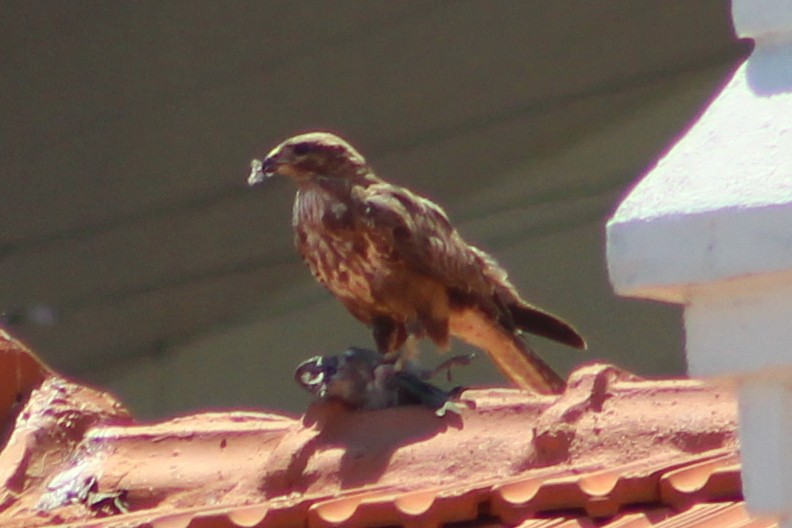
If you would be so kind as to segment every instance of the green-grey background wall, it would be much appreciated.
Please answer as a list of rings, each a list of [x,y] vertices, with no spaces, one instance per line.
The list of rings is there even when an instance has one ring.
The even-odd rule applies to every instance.
[[[382,176],[424,193],[443,204],[465,237],[497,255],[527,298],[572,320],[590,340],[590,352],[580,354],[538,339],[532,343],[564,372],[583,361],[602,358],[646,376],[684,372],[681,318],[675,308],[615,297],[607,281],[602,225],[621,197],[705,106],[747,50],[732,34],[728,1],[447,2],[4,2],[0,31],[0,103],[4,109],[0,137],[0,305],[14,321],[7,328],[30,344],[56,369],[115,391],[141,416],[163,416],[200,408],[257,407],[300,412],[308,400],[292,382],[293,367],[305,357],[371,343],[367,331],[313,281],[291,246],[290,211],[294,189],[284,181],[249,190],[245,184],[248,161],[295,132],[318,128],[338,131],[359,147]],[[471,368],[458,372],[457,383],[497,383],[501,380],[483,357]],[[439,361],[428,344],[422,346],[426,363]]]

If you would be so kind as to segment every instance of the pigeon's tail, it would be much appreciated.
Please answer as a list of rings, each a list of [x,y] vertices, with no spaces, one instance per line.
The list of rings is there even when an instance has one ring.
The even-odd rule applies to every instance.
[[[450,331],[454,335],[486,352],[498,368],[508,379],[521,388],[544,394],[556,394],[564,391],[565,381],[518,336],[510,332],[475,308],[467,308],[452,314],[450,321]]]

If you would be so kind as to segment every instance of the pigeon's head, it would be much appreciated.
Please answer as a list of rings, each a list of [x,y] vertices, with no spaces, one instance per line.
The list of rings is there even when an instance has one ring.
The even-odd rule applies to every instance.
[[[252,185],[274,175],[287,176],[297,181],[303,181],[324,178],[352,179],[365,174],[368,170],[366,162],[362,155],[344,140],[334,134],[326,132],[312,132],[292,137],[284,141],[269,152],[264,160],[254,159],[251,163],[251,173],[247,182]]]

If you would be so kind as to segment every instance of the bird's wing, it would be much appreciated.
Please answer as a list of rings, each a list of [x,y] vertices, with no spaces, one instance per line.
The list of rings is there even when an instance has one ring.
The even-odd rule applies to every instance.
[[[466,243],[454,228],[443,210],[436,204],[405,189],[383,182],[361,189],[361,198],[365,206],[364,216],[367,220],[369,229],[394,250],[395,257],[410,269],[433,278],[478,304],[479,308],[498,320],[508,329],[518,328],[578,348],[586,348],[586,343],[574,328],[562,319],[523,300],[509,280],[507,272],[487,253]]]
[[[384,182],[371,185],[362,190],[362,200],[365,205],[364,216],[368,229],[372,230],[394,250],[395,257],[410,269],[436,279],[449,287],[473,294],[492,296],[493,285],[481,271],[495,263],[487,255],[466,243],[450,223],[444,211],[436,204],[405,189]],[[502,275],[504,281],[506,273],[499,269]]]

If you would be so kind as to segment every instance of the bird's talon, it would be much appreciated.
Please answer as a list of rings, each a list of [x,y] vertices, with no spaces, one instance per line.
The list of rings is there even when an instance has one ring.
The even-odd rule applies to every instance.
[[[445,371],[447,381],[452,381],[451,369],[455,366],[468,366],[476,356],[475,351],[467,354],[461,354],[453,356],[443,362],[434,369],[430,374],[430,378],[435,376],[439,373]]]
[[[456,401],[448,400],[439,408],[434,413],[439,417],[444,417],[448,412],[452,412],[458,415],[461,415],[461,407]]]

